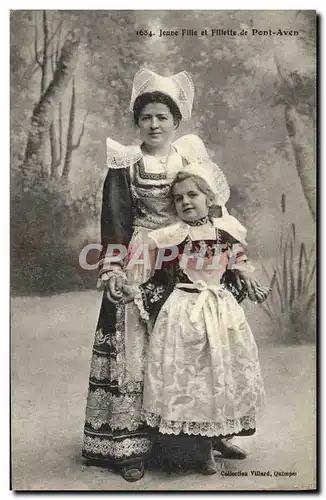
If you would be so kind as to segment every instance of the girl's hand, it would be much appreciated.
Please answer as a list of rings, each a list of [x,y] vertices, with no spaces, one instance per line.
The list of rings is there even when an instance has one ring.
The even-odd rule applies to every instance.
[[[123,285],[122,289],[123,293],[123,300],[125,303],[129,303],[133,301],[135,295],[131,287],[127,285]]]
[[[271,289],[260,284],[260,283],[257,279],[253,278],[247,273],[244,271],[235,270],[235,275],[237,284],[240,289],[241,287],[240,277],[244,281],[247,288],[249,300],[256,302],[261,303],[267,298],[271,290]]]
[[[268,296],[271,290],[269,287],[267,287],[259,285],[259,286],[254,287],[254,291],[256,296],[256,300],[258,303],[262,303]]]
[[[107,297],[109,301],[115,304],[119,303],[122,300],[123,296],[122,290],[124,281],[122,276],[112,273],[112,274],[108,280],[108,282],[106,290]]]

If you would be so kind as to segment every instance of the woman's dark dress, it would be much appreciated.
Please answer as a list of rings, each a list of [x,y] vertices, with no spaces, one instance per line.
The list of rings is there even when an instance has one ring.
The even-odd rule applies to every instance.
[[[142,382],[125,384],[119,383],[125,355],[125,313],[123,305],[116,306],[109,301],[104,292],[94,342],[91,362],[82,455],[93,462],[110,465],[124,465],[146,456],[151,449],[152,443],[148,429],[143,423],[140,415],[142,403]],[[103,247],[99,266],[100,273],[112,269],[104,259],[107,245],[120,244],[127,248],[134,234],[141,231],[145,233],[169,224],[175,220],[175,216],[169,191],[173,176],[146,172],[142,158],[130,168],[110,168],[104,184],[101,219],[101,243]],[[173,171],[190,162],[175,150],[171,158]]]

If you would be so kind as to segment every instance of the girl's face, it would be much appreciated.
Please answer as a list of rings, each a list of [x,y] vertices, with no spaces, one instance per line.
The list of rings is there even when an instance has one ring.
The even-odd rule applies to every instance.
[[[184,220],[186,222],[192,222],[207,216],[209,211],[209,207],[211,204],[206,195],[201,191],[199,189],[193,179],[189,178],[175,184],[173,188],[173,197],[177,213],[180,219]]]
[[[161,146],[168,143],[172,138],[175,127],[174,118],[167,105],[160,103],[149,103],[143,107],[140,113],[138,124],[142,141],[152,147]]]

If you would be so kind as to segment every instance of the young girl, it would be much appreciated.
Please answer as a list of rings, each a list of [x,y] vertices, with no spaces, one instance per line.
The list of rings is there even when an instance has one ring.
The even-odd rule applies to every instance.
[[[256,425],[256,412],[263,405],[264,391],[256,344],[242,308],[232,293],[225,277],[232,273],[235,277],[241,271],[242,280],[251,299],[261,303],[270,291],[249,277],[253,269],[247,262],[243,249],[246,244],[246,229],[224,209],[219,217],[209,217],[210,211],[219,204],[218,167],[211,163],[201,164],[192,163],[177,174],[171,188],[177,214],[180,220],[175,224],[153,231],[149,235],[157,256],[155,273],[150,279],[135,290],[128,286],[124,288],[126,302],[134,298],[143,319],[155,324],[150,334],[144,380],[143,411],[146,423],[164,434],[201,436],[209,444],[202,468],[202,473],[211,474],[217,471],[212,452],[211,437],[219,438],[252,432]],[[178,249],[176,258],[166,261],[166,248],[171,256]]]

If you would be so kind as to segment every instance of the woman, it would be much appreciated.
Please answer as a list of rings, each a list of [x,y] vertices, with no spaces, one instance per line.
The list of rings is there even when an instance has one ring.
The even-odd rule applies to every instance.
[[[104,183],[101,220],[101,242],[103,247],[99,265],[101,285],[104,291],[96,332],[91,363],[82,455],[94,463],[117,467],[126,481],[137,481],[144,475],[144,460],[151,448],[151,438],[141,418],[143,375],[143,363],[147,339],[144,325],[141,321],[135,304],[123,304],[120,300],[122,296],[121,288],[124,281],[139,284],[145,282],[152,273],[148,266],[136,265],[126,273],[122,262],[112,263],[112,259],[106,257],[107,250],[118,244],[128,248],[129,256],[134,254],[142,243],[146,242],[146,236],[148,232],[172,223],[175,219],[175,213],[169,192],[172,181],[181,167],[207,154],[204,145],[197,136],[186,136],[173,143],[173,135],[181,120],[190,120],[194,94],[194,87],[190,77],[185,71],[170,77],[163,77],[148,70],[139,70],[134,79],[130,105],[142,143],[140,147],[123,147],[108,139],[108,173]],[[225,444],[228,454],[231,448]]]

